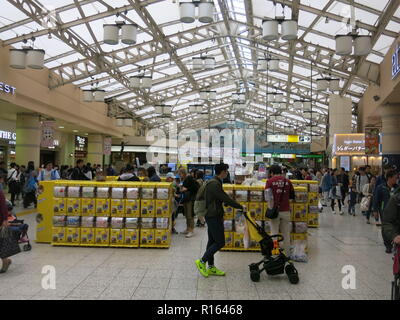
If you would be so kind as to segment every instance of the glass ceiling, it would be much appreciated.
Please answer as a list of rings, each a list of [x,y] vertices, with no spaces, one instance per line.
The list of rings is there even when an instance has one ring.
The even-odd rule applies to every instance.
[[[250,0],[214,0],[215,8],[214,23],[204,24],[197,20],[189,25],[179,22],[179,0],[8,0],[3,2],[0,14],[0,38],[5,46],[21,48],[26,40],[28,45],[45,49],[45,66],[54,73],[54,81],[49,83],[50,89],[70,83],[85,89],[96,87],[107,91],[106,98],[112,98],[131,114],[146,120],[147,124],[156,124],[153,104],[162,103],[173,105],[173,117],[186,127],[193,127],[205,121],[193,121],[195,115],[189,113],[189,105],[199,102],[199,90],[217,90],[217,100],[205,104],[204,111],[209,109],[214,123],[223,123],[227,114],[233,113],[231,97],[232,93],[241,91],[246,93],[248,110],[234,113],[237,119],[248,123],[257,116],[266,116],[273,110],[270,106],[266,109],[266,92],[282,92],[285,96],[286,109],[280,110],[281,114],[295,120],[296,125],[308,125],[300,111],[293,108],[293,100],[313,98],[313,110],[317,113],[326,115],[329,102],[329,93],[316,91],[316,79],[325,76],[331,76],[340,79],[341,94],[351,98],[353,103],[357,103],[370,83],[378,80],[377,75],[365,76],[351,76],[358,73],[356,61],[352,56],[342,57],[335,54],[335,35],[352,31],[347,23],[352,11],[348,0]],[[361,68],[379,65],[400,31],[400,9],[397,0],[354,0],[355,14],[360,34],[372,35],[374,40],[372,52],[362,62]],[[298,39],[290,43],[281,39],[268,43],[262,40],[262,20],[282,13],[288,19],[295,17],[299,23]],[[139,24],[137,44],[128,46],[120,43],[114,46],[103,43],[103,24],[113,24],[116,20]],[[153,85],[151,89],[133,90],[127,85],[130,77],[139,74],[152,75]],[[207,55],[216,59],[216,69],[205,71],[193,71],[191,65],[192,58]],[[269,54],[280,60],[278,72],[257,72],[257,59],[264,58]],[[59,35],[73,34],[83,46],[77,47]],[[314,129],[316,135],[325,131],[325,115]],[[107,64],[104,68],[99,68],[98,62],[93,59],[93,54],[102,56]],[[33,4],[42,11],[32,13],[24,9]],[[226,20],[229,24],[230,34],[227,30]],[[311,84],[311,65],[313,69]]]

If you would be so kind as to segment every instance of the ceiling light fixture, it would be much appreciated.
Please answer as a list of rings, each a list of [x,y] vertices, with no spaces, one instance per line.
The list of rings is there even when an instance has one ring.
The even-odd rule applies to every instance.
[[[45,50],[39,49],[33,49],[33,47],[26,46],[21,49],[10,49],[10,58],[9,67],[16,69],[24,69],[28,67],[32,69],[43,69],[44,65]]]
[[[275,17],[273,20],[267,19],[262,20],[262,26],[263,34],[262,36],[263,40],[268,41],[279,40],[279,25],[281,25],[281,40],[296,40],[298,36],[298,21],[289,19],[285,20],[285,6],[282,7],[282,13],[278,14],[276,12],[276,5],[274,2],[275,8]]]
[[[195,0],[188,2],[179,2],[180,16],[180,21],[183,23],[191,23],[195,22],[196,18],[196,7],[198,7],[198,20],[202,23],[212,23],[214,20],[214,14],[215,8],[214,3],[209,1],[204,1]]]
[[[132,45],[136,44],[137,40],[137,34],[138,24],[128,24],[123,21],[121,22],[117,22],[114,24],[103,24],[103,39],[104,43],[111,45],[117,45],[119,41],[119,31],[121,28],[121,42],[128,45]]]

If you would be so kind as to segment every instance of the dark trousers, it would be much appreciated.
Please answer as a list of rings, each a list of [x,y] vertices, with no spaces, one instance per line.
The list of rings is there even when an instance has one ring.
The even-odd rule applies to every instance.
[[[391,249],[393,248],[392,240],[386,238],[382,228],[381,232],[384,244],[386,248]],[[382,223],[383,220],[383,212],[380,211],[382,210],[378,210],[380,217]]]
[[[204,254],[202,260],[204,262],[208,262],[209,267],[214,265],[214,254],[218,252],[222,248],[225,246],[225,241],[224,228],[223,217],[206,217],[205,219],[207,223],[208,231],[208,240],[206,252]]]
[[[10,192],[11,194],[11,199],[10,200],[13,206],[15,206],[15,199],[17,194],[14,192]]]
[[[345,200],[347,193],[348,188],[346,188],[342,187],[341,190],[342,199],[339,201],[341,201],[343,206],[345,205]]]

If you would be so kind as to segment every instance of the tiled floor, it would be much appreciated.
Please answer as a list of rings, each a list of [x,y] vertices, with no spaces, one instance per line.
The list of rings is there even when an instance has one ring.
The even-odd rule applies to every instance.
[[[329,299],[390,299],[390,289],[392,257],[384,252],[379,228],[374,225],[367,225],[360,215],[356,217],[333,215],[328,209],[321,216],[321,228],[309,230],[309,263],[295,263],[300,273],[300,283],[292,286],[285,276],[269,277],[263,273],[260,283],[254,283],[249,279],[248,264],[260,260],[260,253],[220,252],[216,257],[216,264],[228,273],[226,277],[205,279],[199,275],[193,261],[201,256],[207,241],[205,229],[197,229],[195,237],[187,239],[182,235],[174,235],[172,246],[169,250],[54,247],[44,244],[33,244],[32,252],[24,252],[14,257],[12,266],[6,274],[0,274],[0,299],[133,299],[244,299],[314,300]],[[41,285],[43,276],[41,268],[45,265],[53,265],[56,269],[56,290],[44,290]],[[356,289],[343,290],[341,283],[344,276],[341,272],[344,265],[353,265],[356,270]],[[30,225],[31,234],[35,228],[35,214],[23,217]],[[184,219],[180,215],[178,229],[184,229]]]

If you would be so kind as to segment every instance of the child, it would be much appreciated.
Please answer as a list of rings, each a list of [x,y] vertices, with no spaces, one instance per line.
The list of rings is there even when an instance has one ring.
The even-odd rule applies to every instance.
[[[356,189],[354,185],[352,185],[349,189],[349,204],[348,213],[351,215],[355,216],[355,206],[357,202],[357,194]]]

